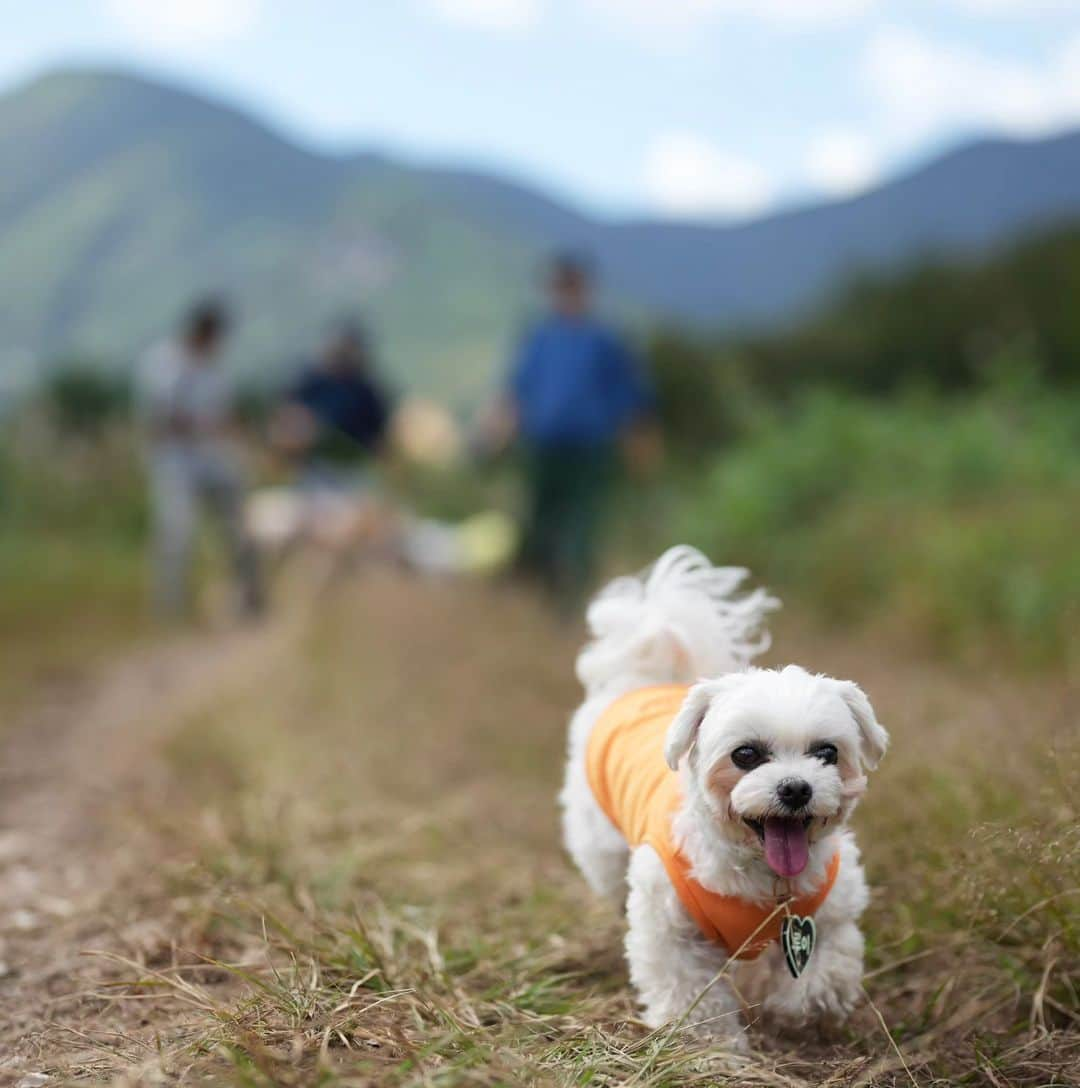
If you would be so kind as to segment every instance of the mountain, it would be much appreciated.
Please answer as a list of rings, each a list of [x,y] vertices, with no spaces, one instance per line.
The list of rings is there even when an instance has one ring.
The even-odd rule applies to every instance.
[[[6,378],[37,371],[43,361],[73,354],[123,361],[168,326],[188,299],[206,289],[226,290],[240,313],[235,359],[250,372],[268,376],[296,356],[334,316],[360,309],[374,324],[386,363],[397,382],[468,403],[490,383],[507,341],[529,305],[538,258],[553,247],[574,246],[595,254],[616,309],[626,317],[674,319],[720,328],[791,320],[820,303],[858,268],[890,268],[929,253],[976,254],[1080,212],[1080,132],[1029,143],[1001,140],[973,143],[858,198],[799,209],[736,225],[600,221],[523,185],[474,171],[420,167],[372,153],[330,156],[301,148],[242,112],[174,87],[124,73],[62,70],[0,97],[0,365]]]

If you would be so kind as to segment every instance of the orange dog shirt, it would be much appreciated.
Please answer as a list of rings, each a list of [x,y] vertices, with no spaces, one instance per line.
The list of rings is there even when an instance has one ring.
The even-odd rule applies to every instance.
[[[673,843],[671,821],[682,800],[679,776],[666,765],[663,752],[666,733],[689,689],[678,684],[640,689],[622,696],[603,712],[589,739],[586,756],[587,777],[596,801],[632,847],[645,844],[656,850],[683,906],[696,923],[704,936],[744,959],[753,959],[770,943],[779,939],[782,911],[770,919],[776,904],[763,904],[710,892],[690,876],[690,864]],[[830,893],[839,869],[839,854],[832,856],[825,880],[816,892],[789,903],[790,912],[804,916],[813,915]]]

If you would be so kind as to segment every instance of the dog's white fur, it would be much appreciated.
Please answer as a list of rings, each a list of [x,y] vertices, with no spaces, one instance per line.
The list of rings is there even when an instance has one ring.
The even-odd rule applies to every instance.
[[[625,906],[628,924],[625,946],[631,978],[652,1028],[686,1017],[685,1028],[700,1038],[740,1049],[745,1045],[745,1011],[753,1009],[785,1029],[823,1020],[843,1020],[856,1004],[862,983],[863,938],[856,923],[869,898],[857,848],[846,822],[889,741],[865,695],[855,684],[809,673],[794,665],[775,671],[748,667],[768,643],[761,631],[767,613],[779,604],[761,590],[738,596],[747,572],[734,568],[715,568],[697,551],[685,547],[669,550],[645,576],[617,579],[591,603],[587,614],[592,640],[578,657],[577,670],[587,695],[570,724],[568,765],[561,797],[565,846],[595,892]],[[819,942],[801,978],[792,979],[775,942],[755,960],[729,960],[719,946],[704,939],[682,906],[656,853],[646,845],[632,850],[595,801],[586,777],[585,749],[596,720],[615,698],[636,688],[663,683],[694,684],[668,733],[665,756],[682,777],[684,801],[673,822],[674,839],[690,862],[694,878],[710,891],[774,903],[778,879],[766,863],[758,835],[744,821],[776,813],[776,786],[781,779],[796,775],[812,784],[809,863],[789,889],[797,896],[811,892],[821,884],[832,855],[839,850],[841,862],[837,881],[815,917]],[[757,769],[740,772],[731,761],[731,751],[751,739],[768,745],[772,758]],[[834,766],[808,753],[812,744],[832,742],[840,753]]]

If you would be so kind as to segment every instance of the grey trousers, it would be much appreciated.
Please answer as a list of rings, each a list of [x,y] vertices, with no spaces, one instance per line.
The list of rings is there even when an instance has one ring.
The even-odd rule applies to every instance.
[[[249,615],[261,610],[263,599],[257,552],[244,524],[245,485],[240,471],[227,454],[168,445],[152,452],[149,465],[154,526],[153,591],[155,609],[166,616],[186,615],[192,609],[192,569],[196,534],[201,513],[209,515],[225,544],[233,574],[238,608]]]

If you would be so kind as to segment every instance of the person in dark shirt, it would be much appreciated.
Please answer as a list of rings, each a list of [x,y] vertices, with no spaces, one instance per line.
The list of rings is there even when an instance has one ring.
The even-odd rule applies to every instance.
[[[388,398],[373,374],[366,338],[355,325],[344,325],[332,335],[316,362],[305,370],[287,392],[275,426],[277,442],[299,461],[301,482],[332,486],[363,466],[380,452],[385,439],[390,415]]]
[[[496,425],[505,438],[516,434],[526,449],[530,506],[522,557],[523,568],[539,577],[563,609],[575,609],[593,574],[599,521],[616,476],[618,447],[625,436],[652,416],[653,396],[639,362],[618,334],[591,314],[591,274],[586,262],[575,256],[563,256],[553,261],[548,282],[551,309],[524,335],[514,359],[500,420]]]

